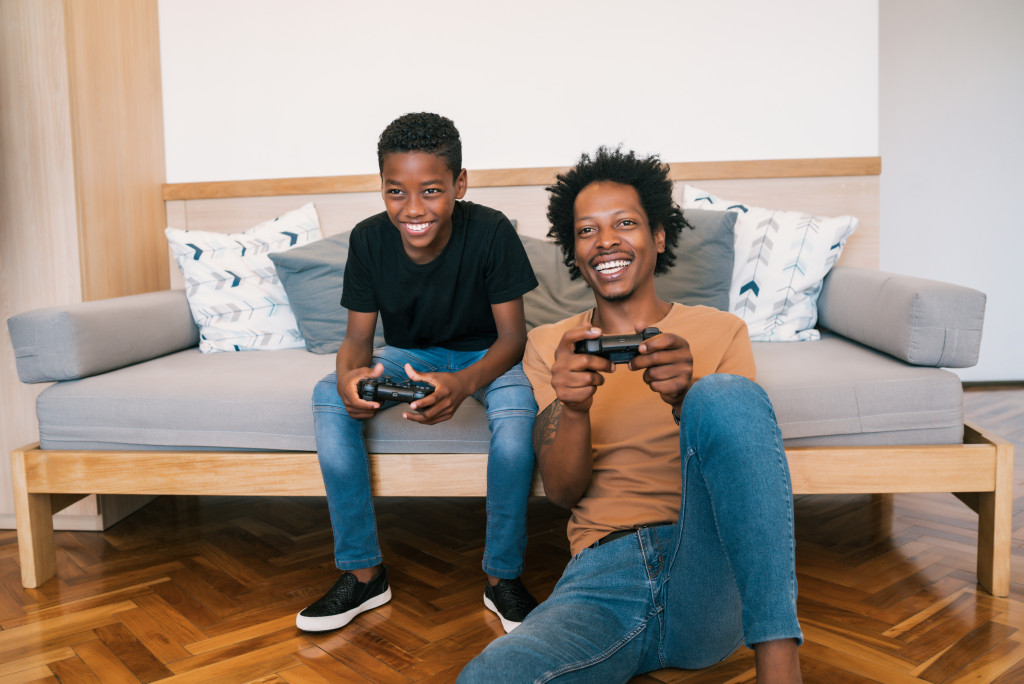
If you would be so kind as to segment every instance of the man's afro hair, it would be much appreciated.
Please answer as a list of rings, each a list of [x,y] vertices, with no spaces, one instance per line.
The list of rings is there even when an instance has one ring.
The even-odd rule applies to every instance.
[[[443,159],[453,174],[453,178],[457,178],[462,168],[462,147],[459,133],[452,120],[438,114],[421,112],[404,114],[390,123],[380,136],[377,149],[379,168],[383,172],[383,162],[385,155],[392,153],[423,152],[435,155]]]
[[[572,280],[582,276],[574,258],[574,204],[577,196],[584,188],[595,182],[608,181],[632,186],[636,189],[652,230],[661,225],[665,232],[665,251],[657,256],[655,274],[666,273],[675,262],[674,248],[684,227],[692,228],[673,199],[668,165],[662,163],[656,154],[639,159],[633,151],[622,152],[621,147],[613,149],[601,146],[592,158],[585,152],[577,164],[567,172],[558,175],[555,184],[547,188],[550,195],[547,217],[551,225],[548,235],[561,249]]]

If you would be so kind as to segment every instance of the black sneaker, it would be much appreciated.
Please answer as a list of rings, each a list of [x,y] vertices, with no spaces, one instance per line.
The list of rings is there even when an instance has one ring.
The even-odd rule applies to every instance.
[[[385,604],[391,599],[392,594],[388,584],[386,567],[382,565],[376,576],[368,583],[360,583],[352,573],[345,571],[324,596],[297,614],[296,626],[303,631],[316,632],[338,629],[346,625],[359,614]]]
[[[537,600],[533,597],[519,578],[513,579],[501,579],[492,587],[489,582],[485,584],[484,605],[498,616],[506,633],[512,632],[538,604]]]

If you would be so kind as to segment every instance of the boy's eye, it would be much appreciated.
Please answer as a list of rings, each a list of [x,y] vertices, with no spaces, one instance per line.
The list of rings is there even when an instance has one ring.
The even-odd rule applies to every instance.
[[[436,194],[441,192],[441,189],[437,188],[428,188],[423,192],[426,194]]]
[[[402,194],[402,192],[400,189],[392,188],[387,190],[386,189],[386,194],[389,195],[394,195],[396,196]]]

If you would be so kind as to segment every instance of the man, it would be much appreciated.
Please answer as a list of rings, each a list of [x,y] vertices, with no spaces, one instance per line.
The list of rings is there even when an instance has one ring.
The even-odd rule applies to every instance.
[[[797,649],[802,637],[797,617],[791,485],[780,433],[767,396],[753,381],[755,366],[745,324],[731,313],[663,301],[655,294],[654,275],[669,269],[686,220],[672,199],[668,168],[657,159],[601,148],[592,160],[587,154],[550,189],[550,236],[561,246],[572,277],[582,276],[595,293],[595,309],[530,332],[523,364],[541,409],[533,431],[538,463],[549,500],[573,510],[568,529],[572,557],[553,593],[514,632],[495,641],[463,671],[459,681],[549,681],[614,682],[663,667],[702,668],[720,661],[744,641],[754,649],[759,682],[801,682]],[[573,350],[579,340],[638,332],[653,325],[661,333],[643,340],[629,365]]]

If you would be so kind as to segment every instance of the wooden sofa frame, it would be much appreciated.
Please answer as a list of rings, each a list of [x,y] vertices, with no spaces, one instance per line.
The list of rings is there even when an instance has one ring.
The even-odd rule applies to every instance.
[[[23,586],[36,588],[56,574],[53,514],[89,494],[285,496],[325,496],[325,492],[315,452],[159,452],[43,450],[35,444],[12,451],[11,460]],[[962,444],[934,446],[804,447],[786,449],[795,494],[823,494],[951,492],[978,514],[977,576],[980,585],[996,597],[1009,594],[1013,487],[1013,444],[968,423]],[[791,206],[826,215],[855,214],[862,222],[839,263],[878,268],[878,158],[845,160],[793,160],[672,165],[674,181],[690,180],[704,189],[765,206]],[[240,230],[312,198],[325,225],[354,206],[367,208],[359,216],[380,211],[377,176],[168,185],[164,189],[169,225],[194,229]],[[371,456],[373,493],[379,496],[485,496],[486,454],[375,454]],[[468,199],[498,206],[519,220],[520,232],[541,236],[545,229],[543,188],[559,169],[470,172],[470,180],[482,176]],[[533,493],[544,493],[538,480]]]
[[[56,558],[52,515],[89,493],[108,494],[274,496],[325,496],[325,491],[315,452],[143,452],[42,450],[33,445],[11,452],[23,586],[36,588],[56,574]],[[1012,522],[1013,444],[971,425],[966,425],[964,445],[888,447],[803,447],[786,449],[795,494],[951,492],[978,513],[977,575],[980,586],[995,596],[1008,596]],[[431,496],[485,496],[487,454],[379,454],[371,456],[372,488],[377,496],[421,496],[428,488]],[[534,494],[544,494],[539,482],[534,484]]]

